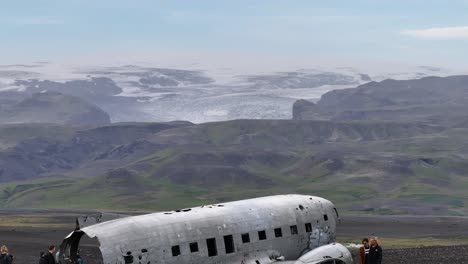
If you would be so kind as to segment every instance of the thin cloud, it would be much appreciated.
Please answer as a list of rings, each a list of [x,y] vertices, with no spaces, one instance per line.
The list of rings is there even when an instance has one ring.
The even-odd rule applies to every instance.
[[[457,27],[438,27],[425,29],[413,30],[404,30],[400,32],[403,35],[419,38],[428,39],[438,39],[442,40],[457,39],[468,39],[468,26],[461,26]]]
[[[349,15],[330,15],[326,14],[304,15],[293,14],[271,15],[260,15],[256,14],[244,15],[211,13],[207,12],[200,12],[188,10],[177,10],[170,12],[163,15],[163,19],[167,22],[174,23],[188,23],[211,22],[216,21],[223,22],[230,21],[249,20],[257,23],[261,22],[272,23],[270,22],[304,25],[320,23],[337,22],[342,22],[346,20],[359,18],[359,16]],[[314,10],[316,13],[328,11],[328,9],[318,9]]]
[[[42,16],[32,16],[28,17],[11,17],[4,20],[4,22],[6,22],[10,24],[21,25],[52,25],[65,24],[64,20],[58,17]]]

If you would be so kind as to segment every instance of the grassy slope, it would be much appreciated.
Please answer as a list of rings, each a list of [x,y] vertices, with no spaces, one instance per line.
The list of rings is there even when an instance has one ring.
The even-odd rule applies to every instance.
[[[7,124],[9,125],[2,124],[0,127],[0,150],[6,148],[13,146],[18,143],[22,141],[38,137],[49,139],[63,140],[71,136],[73,132],[83,128],[84,127],[76,127],[56,125],[52,124],[48,125],[40,124]]]
[[[156,151],[152,154],[122,165],[129,174],[98,174],[78,179],[74,177],[42,178],[26,182],[0,183],[0,207],[127,209],[138,209],[161,210],[282,193],[300,193],[318,195],[328,198],[345,210],[354,212],[388,214],[411,213],[403,204],[409,204],[437,214],[467,214],[468,197],[465,193],[468,186],[465,151],[468,134],[466,130],[452,130],[448,132],[400,139],[363,141],[349,140],[333,142],[310,143],[310,127],[287,128],[280,126],[265,127],[260,122],[250,121],[243,123],[235,122],[215,123],[194,129],[193,127],[177,129],[169,134],[155,135],[154,142],[186,141],[195,145],[176,145]],[[195,176],[189,184],[181,183],[175,168],[193,169]],[[250,156],[233,167],[241,171],[231,174],[230,159],[233,154]],[[220,164],[229,168],[227,174],[218,175],[218,168]],[[212,183],[216,176],[225,178],[222,183]],[[243,135],[242,140],[246,140],[245,144],[239,143],[239,135]],[[357,137],[353,130],[348,136]]]

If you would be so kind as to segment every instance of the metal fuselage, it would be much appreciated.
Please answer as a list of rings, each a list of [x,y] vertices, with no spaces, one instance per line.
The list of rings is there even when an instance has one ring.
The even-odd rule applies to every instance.
[[[319,246],[335,242],[338,214],[333,204],[329,201],[319,197],[304,195],[279,195],[198,207],[168,212],[157,213],[123,218],[94,225],[75,231],[64,240],[58,254],[58,260],[65,264],[68,259],[74,260],[80,239],[84,235],[98,239],[104,264],[127,263],[133,258],[133,263],[158,263],[175,264],[192,263],[196,264],[223,263],[270,263],[277,258],[285,260],[296,260],[304,253]]]

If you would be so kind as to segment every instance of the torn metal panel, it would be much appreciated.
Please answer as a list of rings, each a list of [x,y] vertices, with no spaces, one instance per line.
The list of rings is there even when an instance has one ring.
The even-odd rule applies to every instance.
[[[128,217],[130,216],[126,215],[110,213],[97,213],[95,214],[77,217],[76,222],[76,229],[81,229],[85,227],[105,222],[112,220]]]

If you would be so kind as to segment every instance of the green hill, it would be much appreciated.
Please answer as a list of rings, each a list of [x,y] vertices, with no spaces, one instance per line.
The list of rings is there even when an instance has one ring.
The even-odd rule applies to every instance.
[[[270,120],[237,120],[195,125],[187,122],[118,124],[94,128],[54,129],[60,136],[51,137],[40,133],[34,138],[19,135],[17,141],[9,139],[11,147],[0,151],[0,206],[5,207],[125,209],[158,210],[282,193],[306,193],[329,198],[343,210],[364,213],[391,214],[468,214],[466,190],[468,186],[467,170],[468,140],[468,129],[432,126],[415,123],[381,122],[353,122]],[[44,125],[37,131],[46,131],[48,125]]]

